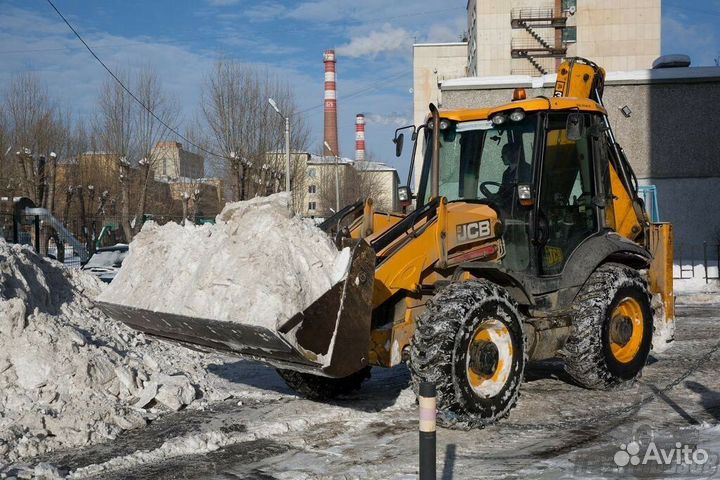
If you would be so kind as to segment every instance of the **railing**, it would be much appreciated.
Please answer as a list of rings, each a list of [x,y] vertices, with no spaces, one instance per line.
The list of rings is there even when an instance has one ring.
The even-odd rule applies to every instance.
[[[551,7],[544,7],[540,8],[516,8],[511,10],[511,19],[519,20],[530,19],[551,19],[555,18],[555,9]]]
[[[705,284],[710,283],[710,280],[720,280],[720,243],[714,242],[704,242],[701,244],[689,244],[677,243],[675,251],[675,264],[678,266],[677,271],[677,275],[673,274],[673,278],[679,280],[687,280],[699,277],[705,279]],[[702,266],[702,272],[696,277],[696,270]]]
[[[518,75],[539,76],[540,72],[535,68],[515,68],[511,69],[511,75]]]
[[[520,8],[511,10],[511,26],[514,28],[523,28],[529,24],[536,27],[558,27],[566,24],[567,20],[567,13],[562,11],[557,13],[551,6],[546,8]]]
[[[0,237],[11,243],[16,240],[18,243],[30,246],[42,255],[47,255],[63,262],[68,267],[79,267],[86,259],[85,251],[93,253],[96,248],[127,242],[121,224],[121,218],[116,216],[88,217],[83,220],[77,217],[69,218],[61,221],[54,227],[52,222],[41,215],[15,215],[7,213],[0,213]],[[178,223],[182,222],[182,217],[161,215],[147,215],[145,220],[152,220],[157,223],[162,224],[172,221]],[[203,223],[209,219],[198,217],[196,223]]]
[[[554,39],[550,39],[542,37],[544,41],[550,45],[550,47],[545,47],[533,38],[513,38],[511,41],[511,49],[516,50],[536,50],[541,51],[559,49],[557,50],[564,49],[563,47],[553,47]]]

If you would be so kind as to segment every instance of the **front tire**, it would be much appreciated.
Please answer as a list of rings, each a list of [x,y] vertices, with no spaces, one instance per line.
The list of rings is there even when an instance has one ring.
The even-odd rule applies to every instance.
[[[285,369],[276,369],[279,375],[292,390],[311,400],[319,401],[330,400],[342,395],[346,395],[360,389],[363,382],[371,377],[370,367],[368,366],[355,373],[343,378],[331,378]]]
[[[417,395],[421,381],[435,382],[437,390],[438,421],[442,426],[465,429],[485,427],[507,416],[517,401],[526,362],[525,343],[520,314],[516,304],[505,289],[485,280],[477,280],[448,285],[429,301],[425,312],[418,318],[410,352],[409,365],[413,387]]]
[[[645,281],[635,269],[619,264],[609,263],[601,266],[591,275],[577,296],[573,305],[573,332],[564,346],[565,370],[579,385],[595,389],[609,389],[633,382],[638,376],[645,365],[651,347],[653,331],[653,317],[647,285]]]

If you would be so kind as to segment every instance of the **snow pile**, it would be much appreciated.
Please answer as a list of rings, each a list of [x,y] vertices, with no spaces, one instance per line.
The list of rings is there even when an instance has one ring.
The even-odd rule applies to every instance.
[[[90,300],[100,293],[102,285],[93,275],[64,268],[60,263],[42,259],[26,246],[10,245],[0,238],[0,463],[38,454],[51,450],[114,438],[120,431],[144,425],[162,411],[177,410],[188,404],[227,398],[229,394],[211,385],[203,361],[218,360],[180,347],[153,341],[108,318],[93,306]]]
[[[215,225],[146,224],[130,245],[130,252],[116,278],[100,297],[100,301],[189,316],[258,325],[273,328],[303,310],[344,277],[349,263],[349,248],[339,252],[327,235],[309,221],[291,216],[288,206],[289,194],[281,193],[227,205],[218,216]]]

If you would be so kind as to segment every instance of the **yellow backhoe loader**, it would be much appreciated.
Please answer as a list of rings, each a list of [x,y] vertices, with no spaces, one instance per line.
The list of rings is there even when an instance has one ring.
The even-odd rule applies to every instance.
[[[561,357],[571,378],[587,388],[612,388],[638,377],[651,351],[655,327],[667,333],[675,325],[672,283],[672,233],[670,224],[650,224],[637,188],[637,180],[612,131],[602,100],[604,70],[588,60],[573,57],[561,64],[553,97],[525,98],[525,91],[517,89],[507,104],[487,108],[438,111],[433,105],[426,124],[411,128],[415,146],[424,138],[425,154],[413,212],[405,214],[376,212],[370,199],[346,207],[321,225],[341,247],[352,246],[352,259],[344,279],[308,308],[273,330],[243,323],[241,311],[236,322],[187,317],[108,303],[100,305],[107,313],[141,331],[201,348],[227,351],[271,364],[294,390],[316,400],[354,391],[369,375],[370,366],[391,367],[407,361],[415,389],[424,380],[437,385],[439,418],[445,425],[463,428],[481,427],[507,415],[516,402],[527,361]],[[403,135],[396,132],[396,144],[400,152]]]

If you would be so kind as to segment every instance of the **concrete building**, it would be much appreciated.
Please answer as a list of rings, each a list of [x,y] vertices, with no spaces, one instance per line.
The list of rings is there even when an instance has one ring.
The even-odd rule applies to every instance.
[[[631,70],[651,67],[652,61],[660,55],[661,0],[638,0],[630,2],[617,0],[470,0],[467,5],[468,31],[468,76],[494,76],[516,74],[540,75],[555,72],[563,57],[579,56],[591,59],[609,71]]]
[[[720,98],[720,67],[691,67],[615,72],[607,73],[604,101],[613,128],[619,143],[624,149],[641,185],[655,187],[657,194],[657,211],[660,220],[674,223],[676,257],[703,259],[702,244],[717,245],[720,240],[720,209],[711,207],[720,189],[720,139],[716,132],[720,120],[715,99]],[[542,77],[514,76],[471,78],[449,80],[442,84],[444,108],[461,108],[503,104],[510,102],[513,88],[524,87],[529,98],[540,95],[551,96],[555,78],[554,73]],[[717,247],[712,247],[709,253],[712,262],[717,257]],[[621,110],[626,105],[632,113],[628,118]],[[652,197],[646,202],[652,204]]]
[[[151,166],[154,172],[155,178],[169,179],[171,180],[183,177],[194,179],[202,178],[204,175],[204,158],[197,154],[184,150],[182,144],[174,141],[169,141],[165,142],[158,142],[156,146],[151,150]]]
[[[439,43],[417,44],[413,45],[413,125],[421,125],[429,111],[428,106],[430,102],[440,105],[440,85],[443,81],[466,76],[468,42],[458,42],[454,43]],[[416,153],[416,159],[421,156],[421,152]]]
[[[292,183],[293,199],[296,211],[306,217],[326,218],[336,210],[336,177],[340,195],[340,208],[361,198],[372,197],[377,209],[385,211],[396,211],[400,208],[397,193],[400,180],[396,169],[380,162],[367,161],[355,161],[345,158],[325,157],[308,153],[294,153],[291,157],[294,175]]]
[[[465,76],[542,75],[555,72],[564,57],[579,56],[591,59],[609,71],[617,71],[650,68],[653,62],[660,54],[661,0],[638,0],[631,2],[615,0],[467,0],[467,42],[439,44],[415,44],[413,51],[414,124],[418,125],[423,122],[430,102],[443,105],[439,85],[444,81]]]

